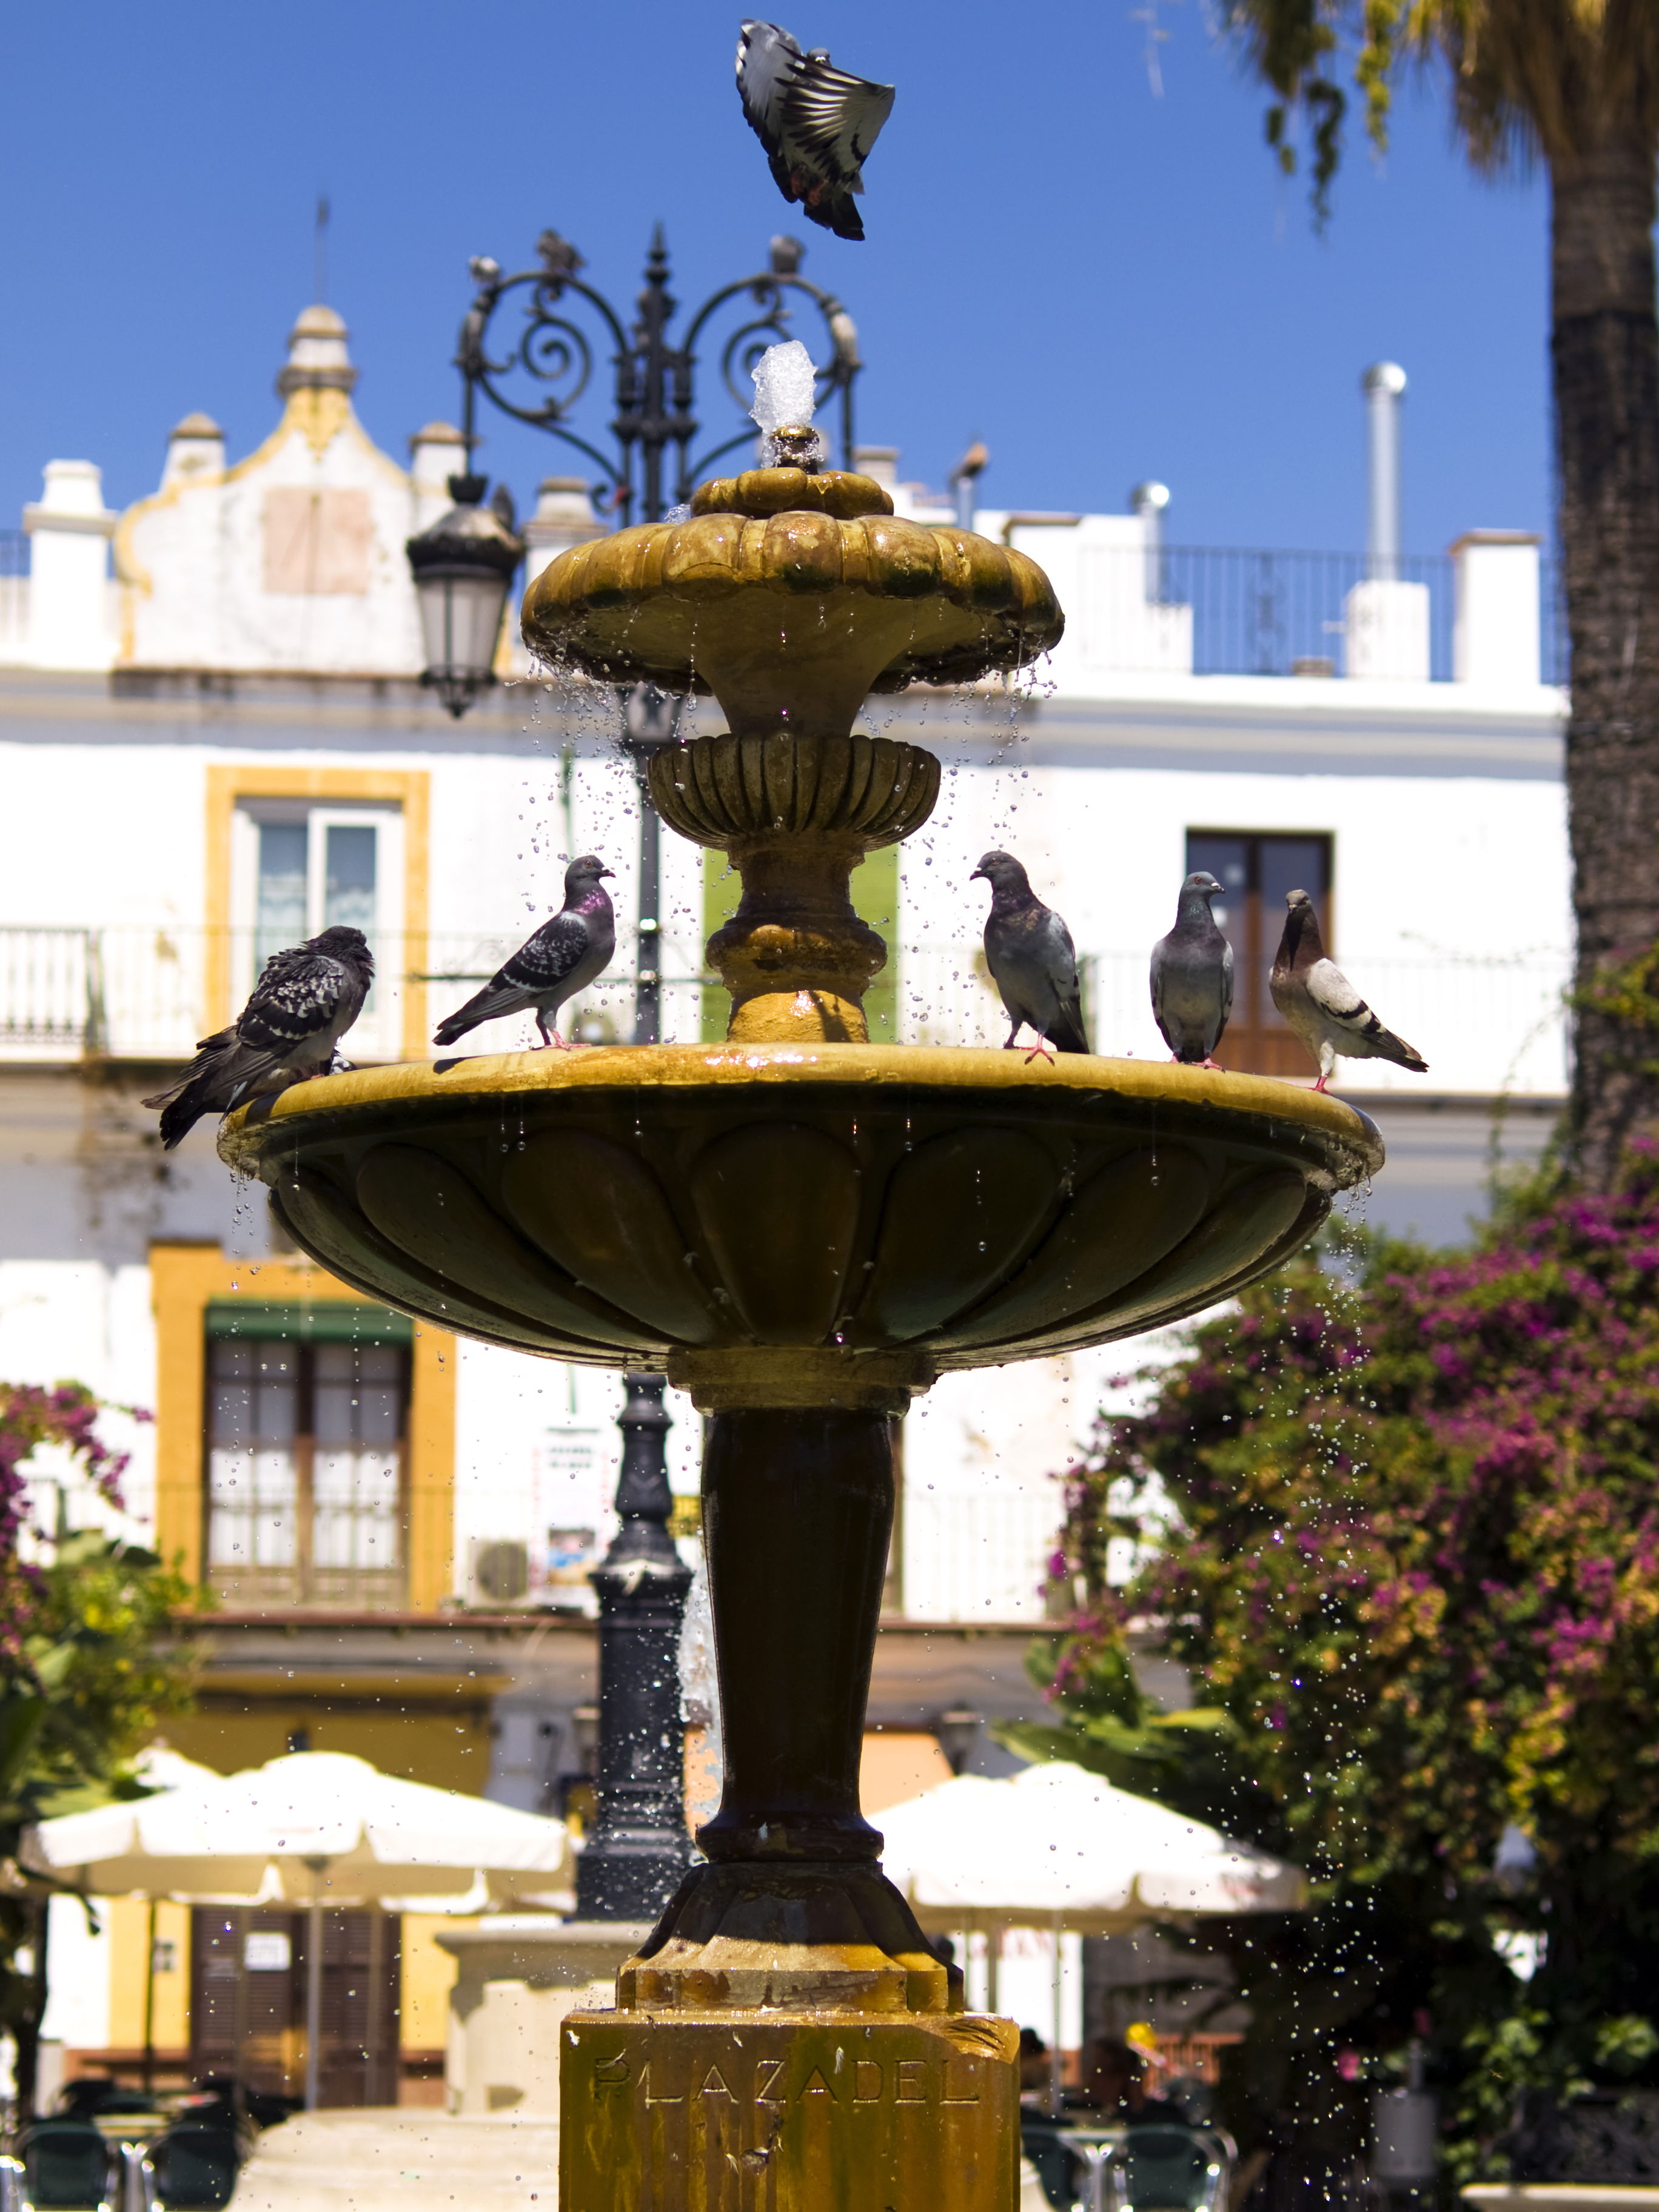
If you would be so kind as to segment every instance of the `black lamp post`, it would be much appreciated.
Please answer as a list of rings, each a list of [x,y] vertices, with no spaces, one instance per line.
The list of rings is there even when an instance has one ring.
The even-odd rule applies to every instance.
[[[799,274],[805,247],[790,237],[772,240],[768,268],[717,289],[693,313],[678,344],[668,335],[678,306],[669,292],[670,264],[659,225],[652,240],[632,325],[580,275],[582,256],[552,229],[538,239],[538,267],[507,276],[488,257],[470,264],[478,289],[461,328],[456,362],[463,379],[463,434],[471,471],[477,398],[577,449],[599,471],[589,489],[596,509],[622,526],[660,520],[722,457],[753,442],[751,371],[767,346],[789,338],[792,301],[816,307],[829,340],[829,362],[817,372],[819,404],[837,401],[843,466],[853,466],[853,385],[860,366],[856,327],[840,301]],[[672,1498],[665,1470],[665,1377],[630,1372],[620,1425],[625,1439],[616,1504],[623,1525],[592,1580],[599,1602],[599,1705],[593,1826],[579,1861],[577,1908],[580,1919],[654,1919],[690,1862],[684,1814],[678,1645],[690,1577],[667,1532]],[[452,478],[456,507],[408,546],[421,599],[430,684],[458,717],[488,682],[506,589],[523,547],[497,514],[514,556],[489,531],[483,477]],[[645,782],[650,755],[676,738],[684,701],[645,684],[622,691],[623,744],[635,768],[641,812],[634,1042],[658,1043],[661,1031],[660,827]],[[744,427],[696,455],[695,365],[725,309],[738,314],[718,353],[720,375]],[[582,321],[595,327],[615,366],[610,453],[573,430],[569,419],[596,374],[599,355]],[[492,339],[497,313],[510,302],[523,319]],[[493,617],[484,600],[486,574],[501,577]]]
[[[684,1735],[677,1649],[691,1571],[679,1557],[666,1528],[672,1501],[665,1462],[665,1437],[672,1421],[663,1404],[665,1377],[630,1371],[619,1424],[624,1439],[616,1505],[623,1524],[605,1559],[591,1576],[599,1599],[599,1705],[595,1781],[596,1817],[577,1864],[577,1914],[580,1920],[653,1920],[690,1863],[691,1848],[684,1814]]]

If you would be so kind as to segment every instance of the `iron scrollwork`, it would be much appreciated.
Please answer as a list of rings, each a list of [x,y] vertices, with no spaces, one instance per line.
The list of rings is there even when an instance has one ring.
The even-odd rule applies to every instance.
[[[793,239],[774,239],[769,268],[719,289],[694,313],[678,345],[668,336],[678,305],[669,291],[670,259],[659,225],[653,238],[631,325],[580,273],[586,263],[574,245],[550,228],[538,239],[538,265],[507,276],[489,258],[475,258],[471,269],[478,288],[461,328],[457,360],[464,382],[464,435],[471,452],[477,393],[512,418],[554,435],[582,454],[599,472],[591,488],[596,506],[623,526],[634,520],[659,520],[671,503],[684,502],[715,463],[755,438],[750,424],[693,455],[701,426],[693,410],[699,349],[720,311],[743,300],[754,309],[722,341],[718,358],[721,383],[742,417],[753,395],[744,387],[763,349],[793,336],[793,308],[802,301],[818,310],[830,355],[817,372],[819,407],[836,407],[842,466],[853,467],[853,386],[860,365],[856,327],[842,301],[799,273],[802,248]],[[573,428],[571,417],[594,383],[601,350],[608,344],[614,369],[613,453],[608,453]],[[496,317],[509,300],[521,308],[522,322],[514,332]],[[576,317],[585,307],[599,331],[597,340]]]

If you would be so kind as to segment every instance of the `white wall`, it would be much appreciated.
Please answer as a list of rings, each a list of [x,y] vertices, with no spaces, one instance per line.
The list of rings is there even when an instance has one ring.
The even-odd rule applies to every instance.
[[[1340,1062],[1339,1079],[1349,1088],[1492,1091],[1506,1087],[1559,1091],[1565,1080],[1561,1028],[1549,1005],[1571,942],[1570,884],[1563,787],[1546,781],[1170,770],[1029,766],[1017,748],[1003,766],[959,764],[947,775],[934,818],[901,849],[905,942],[960,947],[969,968],[989,902],[983,884],[969,880],[981,853],[1000,844],[1024,860],[1038,893],[1066,916],[1080,956],[1106,956],[1097,1049],[1162,1058],[1166,1053],[1152,1018],[1145,970],[1152,946],[1173,921],[1188,829],[1328,832],[1334,838],[1334,897],[1328,903],[1329,938],[1346,974],[1431,1062],[1426,1079],[1379,1060]]]

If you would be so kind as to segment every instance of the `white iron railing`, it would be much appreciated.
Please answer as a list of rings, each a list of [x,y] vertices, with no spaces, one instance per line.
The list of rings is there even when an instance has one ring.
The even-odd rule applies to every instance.
[[[1571,975],[1567,953],[1538,950],[1504,958],[1352,954],[1343,949],[1343,969],[1396,1032],[1412,1042],[1431,1063],[1426,1079],[1379,1060],[1340,1061],[1339,1082],[1349,1089],[1558,1094],[1565,1088],[1568,1073],[1564,997]],[[1001,1046],[1009,1027],[976,945],[905,947],[900,955],[898,994],[901,1042]],[[1090,1039],[1100,1053],[1162,1060],[1169,1056],[1151,1015],[1147,954],[1109,951],[1088,954],[1079,962]]]
[[[205,931],[167,927],[97,930],[0,927],[0,1060],[57,1060],[89,1055],[150,1059],[187,1058],[202,1033],[210,970],[226,971],[227,948]],[[1351,952],[1343,949],[1343,968],[1391,1025],[1429,1059],[1426,1079],[1379,1060],[1340,1062],[1340,1079],[1348,1088],[1557,1094],[1568,1080],[1564,995],[1570,976],[1567,954],[1540,950],[1498,959]],[[957,945],[899,945],[896,954],[899,1037],[903,1043],[1000,1046],[1008,1029],[976,939]],[[472,994],[515,946],[513,937],[432,935],[410,946],[391,936],[376,945],[380,973],[402,993],[424,993],[421,1035]],[[1145,952],[1097,951],[1082,960],[1085,1017],[1097,1050],[1161,1060],[1166,1053],[1151,1018]],[[664,1035],[689,1042],[701,1036],[708,977],[696,937],[665,933],[662,946]],[[624,1040],[631,1034],[634,946],[624,932],[610,973],[577,1003],[574,1016],[593,1040]],[[529,1018],[491,1028],[478,1042],[493,1049],[535,1040]],[[240,934],[228,945],[228,973],[251,973],[251,950]],[[363,1030],[358,1042],[369,1058],[396,1050],[396,1042]]]

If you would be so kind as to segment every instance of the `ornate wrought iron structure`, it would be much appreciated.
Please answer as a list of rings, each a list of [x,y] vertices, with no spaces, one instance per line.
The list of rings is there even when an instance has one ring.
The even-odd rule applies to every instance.
[[[477,394],[517,421],[551,434],[584,455],[598,471],[592,489],[597,507],[611,512],[618,526],[661,520],[670,505],[684,502],[720,459],[754,440],[751,423],[693,456],[701,426],[695,412],[696,366],[729,308],[739,304],[738,320],[718,344],[719,378],[741,417],[746,418],[753,392],[744,386],[762,351],[792,337],[793,303],[815,307],[829,343],[829,361],[818,369],[819,409],[836,409],[843,467],[853,466],[853,387],[860,366],[856,327],[842,301],[799,274],[805,247],[792,237],[773,239],[767,269],[720,288],[693,312],[678,343],[669,334],[678,305],[670,292],[670,259],[660,224],[653,236],[632,325],[580,273],[586,264],[577,248],[550,228],[541,233],[537,267],[506,276],[493,259],[476,257],[470,266],[479,288],[462,326],[457,357],[465,388],[465,436],[472,453]],[[598,380],[607,347],[615,374],[611,453],[572,428],[572,418]],[[583,308],[598,325],[598,342],[582,325]]]
[[[586,264],[577,248],[551,228],[538,237],[537,266],[507,275],[488,256],[470,264],[478,289],[462,324],[455,361],[463,378],[463,434],[471,473],[479,395],[507,416],[557,438],[584,456],[597,471],[589,489],[596,507],[619,526],[661,520],[722,458],[753,441],[751,371],[766,347],[789,338],[797,302],[817,311],[830,356],[817,374],[819,410],[834,410],[844,468],[853,467],[854,385],[861,365],[856,327],[842,301],[799,274],[805,247],[791,236],[772,239],[767,268],[717,289],[691,314],[678,343],[670,335],[679,305],[672,294],[669,256],[660,224],[653,233],[632,324],[580,272]],[[660,1042],[659,829],[645,778],[649,757],[677,735],[682,702],[646,684],[623,692],[623,740],[640,789],[641,837],[634,1042]],[[708,448],[696,450],[701,426],[695,412],[696,370],[704,349],[716,345],[719,376],[744,425]],[[579,408],[594,394],[607,349],[612,368],[611,452],[572,427]]]
[[[720,288],[693,312],[676,343],[668,254],[660,225],[653,233],[632,324],[583,276],[580,252],[553,229],[538,238],[537,266],[507,276],[488,257],[470,264],[478,289],[462,325],[456,360],[463,379],[463,432],[471,482],[479,395],[506,416],[557,438],[592,464],[593,507],[617,526],[659,521],[728,454],[753,441],[751,370],[766,348],[793,337],[792,311],[799,303],[815,309],[828,338],[828,361],[817,373],[819,410],[834,412],[844,467],[853,467],[854,384],[860,366],[856,327],[841,301],[799,274],[804,246],[791,237],[773,238],[767,269]],[[672,1503],[663,1462],[663,1377],[632,1373],[622,1423],[625,1442],[617,1504],[623,1528],[593,1580],[599,1601],[600,1714],[596,1782],[598,1819],[580,1864],[577,1910],[583,1919],[652,1917],[670,1895],[690,1859],[683,1804],[677,1647],[690,1573],[679,1564],[665,1526]],[[646,683],[622,688],[623,743],[634,767],[641,811],[634,1042],[655,1044],[661,1035],[660,828],[647,782],[650,757],[676,737],[684,701]],[[742,422],[733,434],[699,450],[695,377],[703,350],[718,343],[718,375]],[[573,427],[584,402],[592,404],[607,350],[612,368],[611,451]]]

